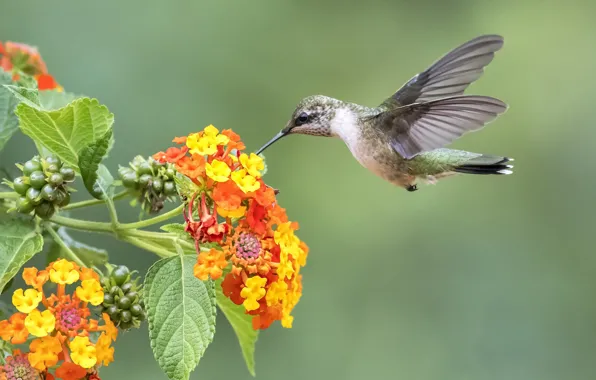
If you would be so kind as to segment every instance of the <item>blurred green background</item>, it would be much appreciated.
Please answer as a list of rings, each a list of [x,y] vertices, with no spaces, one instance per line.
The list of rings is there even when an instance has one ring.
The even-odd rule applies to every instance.
[[[67,90],[96,97],[115,113],[116,146],[106,164],[114,170],[137,154],[148,155],[168,147],[172,138],[212,125],[237,131],[253,151],[284,126],[296,104],[304,95],[323,94],[368,105],[378,104],[411,77],[452,48],[482,33],[503,34],[506,43],[486,72],[467,92],[499,97],[511,105],[508,112],[479,133],[469,134],[451,147],[515,157],[514,176],[459,176],[410,194],[387,183],[360,167],[340,140],[295,135],[267,150],[267,183],[281,190],[279,201],[302,227],[298,234],[312,250],[304,274],[304,294],[295,311],[294,329],[286,330],[277,324],[260,335],[256,354],[258,379],[352,379],[465,380],[594,379],[596,375],[596,258],[594,247],[594,169],[596,129],[594,100],[596,45],[595,3],[587,1],[368,0],[168,1],[3,1],[0,10],[0,39],[37,44],[50,70]],[[151,354],[145,327],[122,335],[116,345],[116,362],[101,372],[104,379],[165,379]],[[233,332],[220,315],[216,337],[191,379],[250,379]],[[109,249],[112,261],[134,266],[144,273],[156,257],[102,236],[76,234],[80,239]],[[33,144],[19,134],[0,156],[3,166],[32,156]],[[79,217],[108,219],[101,209],[78,212]],[[133,220],[138,212],[121,203],[123,218]]]

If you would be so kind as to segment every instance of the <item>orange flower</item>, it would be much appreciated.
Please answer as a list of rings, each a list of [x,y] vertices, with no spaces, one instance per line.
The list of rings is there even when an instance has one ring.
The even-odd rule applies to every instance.
[[[49,278],[48,271],[44,270],[40,271],[36,268],[32,267],[33,268],[24,268],[22,276],[26,284],[33,287],[38,290],[40,290],[42,286],[46,283]]]
[[[223,269],[225,269],[228,263],[226,259],[223,251],[212,249],[208,252],[200,252],[197,263],[195,264],[193,273],[199,280],[206,281],[210,277],[214,280],[219,278],[223,273]]]
[[[168,148],[165,152],[159,152],[153,155],[154,159],[159,162],[165,162],[174,163],[186,155],[188,149],[185,145],[181,148],[173,147]]]
[[[223,208],[227,210],[234,210],[240,207],[243,199],[242,192],[238,187],[233,181],[227,181],[225,182],[218,182],[214,187],[212,195],[212,199],[216,202],[217,206]]]
[[[28,357],[29,361],[33,367],[41,371],[45,370],[48,367],[54,366],[58,361],[58,354],[63,351],[61,344],[58,338],[53,336],[47,336],[40,338],[34,339],[29,346],[30,350]]]
[[[228,145],[228,149],[244,150],[246,148],[244,144],[241,140],[239,135],[234,132],[231,129],[221,130],[221,134],[228,137],[229,139]]]
[[[195,155],[191,157],[185,156],[179,159],[176,165],[177,171],[196,181],[196,178],[202,176],[205,171],[205,166],[206,162],[203,156]]]
[[[261,184],[258,190],[254,192],[254,198],[260,205],[268,207],[275,203],[275,193],[274,189],[264,184],[261,178],[260,180]]]
[[[25,319],[28,314],[20,313],[15,313],[7,320],[0,321],[0,337],[5,341],[10,341],[14,344],[22,344],[28,339],[29,333],[25,326]]]
[[[187,136],[183,136],[181,137],[176,137],[171,141],[178,144],[186,144]]]
[[[90,279],[100,280],[98,273],[94,270],[90,268],[85,267],[81,267],[83,268],[80,268],[80,280],[82,281]]]
[[[294,235],[297,224],[288,222],[286,211],[276,203],[277,191],[266,185],[261,177],[265,166],[262,158],[252,153],[241,152],[246,148],[239,136],[231,130],[220,131],[211,125],[202,130],[185,137],[174,138],[174,142],[188,147],[188,153],[171,147],[165,152],[173,152],[178,172],[186,176],[198,186],[192,189],[181,189],[189,192],[182,195],[185,200],[185,231],[194,239],[198,255],[193,274],[201,280],[220,278],[230,263],[232,268],[221,283],[224,295],[237,305],[243,305],[247,313],[253,317],[253,328],[266,329],[276,320],[280,320],[283,327],[291,327],[293,318],[290,314],[300,298],[302,288],[300,268],[306,264],[307,246]],[[215,243],[220,246],[203,253],[200,248],[201,243]],[[169,155],[160,152],[155,157],[167,160]]]
[[[65,380],[78,380],[82,379],[86,376],[87,372],[86,370],[78,365],[71,362],[66,362],[65,360],[55,373],[58,378]]]

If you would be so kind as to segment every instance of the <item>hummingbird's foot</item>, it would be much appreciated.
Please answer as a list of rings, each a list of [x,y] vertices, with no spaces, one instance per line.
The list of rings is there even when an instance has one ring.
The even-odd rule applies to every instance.
[[[407,191],[412,192],[418,190],[418,188],[416,184],[412,184],[414,185],[409,185],[406,189]]]

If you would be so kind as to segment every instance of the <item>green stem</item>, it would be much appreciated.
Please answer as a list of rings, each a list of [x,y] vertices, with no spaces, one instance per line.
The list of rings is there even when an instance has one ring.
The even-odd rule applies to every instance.
[[[18,198],[21,196],[18,193],[14,192],[0,192],[0,199]]]
[[[173,233],[161,232],[156,232],[134,229],[130,230],[127,230],[122,233],[125,236],[131,236],[141,238],[153,239],[162,240],[170,240],[177,237],[177,235]]]
[[[91,199],[87,200],[73,203],[66,206],[61,209],[63,210],[71,210],[85,207],[103,204],[105,203],[105,200],[101,199]],[[113,197],[113,200],[118,200],[126,197],[129,193],[128,191],[124,191],[117,194]]]
[[[165,249],[144,241],[132,236],[123,236],[122,240],[127,242],[142,249],[152,252],[163,258],[171,257],[176,254]]]
[[[55,215],[49,220],[52,222],[62,226],[74,229],[94,232],[115,233],[111,223],[106,223],[89,221],[85,220],[76,219]]]
[[[120,230],[135,229],[147,227],[167,220],[172,218],[181,214],[184,209],[184,204],[181,205],[170,211],[161,215],[148,219],[133,223],[128,223],[120,224],[119,227]]]
[[[67,246],[63,240],[54,230],[50,225],[46,224],[44,224],[44,228],[46,229],[56,242],[65,252],[69,257],[79,265],[84,267],[86,266],[76,254]]]
[[[106,201],[106,205],[108,209],[109,214],[113,230],[117,231],[119,227],[120,223],[119,223],[116,209],[113,201],[111,198],[107,198]]]

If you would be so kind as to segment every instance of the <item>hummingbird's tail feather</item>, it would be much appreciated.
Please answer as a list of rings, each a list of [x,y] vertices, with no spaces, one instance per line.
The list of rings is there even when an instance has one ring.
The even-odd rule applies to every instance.
[[[496,175],[505,175],[512,174],[513,165],[506,164],[514,160],[512,158],[489,155],[481,155],[453,168],[453,171],[459,173],[472,174],[487,175],[491,174]]]

